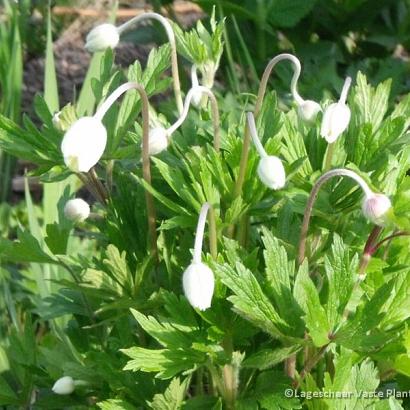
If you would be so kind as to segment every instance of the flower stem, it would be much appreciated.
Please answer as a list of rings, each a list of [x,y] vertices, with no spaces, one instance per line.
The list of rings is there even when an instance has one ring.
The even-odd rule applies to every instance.
[[[201,259],[203,240],[204,236],[205,226],[207,215],[210,208],[209,203],[204,203],[201,208],[198,220],[196,232],[195,237],[194,249],[193,258],[193,263],[201,263],[202,257]]]
[[[172,71],[173,83],[174,94],[178,111],[181,116],[183,108],[183,102],[182,98],[179,74],[177,52],[175,36],[174,32],[171,25],[168,20],[164,17],[157,13],[150,12],[146,12],[146,13],[136,16],[131,19],[117,28],[120,35],[122,33],[126,30],[133,25],[137,24],[142,21],[148,19],[153,19],[158,21],[164,28],[166,32],[171,49],[171,67]]]
[[[216,217],[214,208],[210,205],[208,217],[209,229],[209,238],[210,252],[213,259],[214,260],[216,260],[217,256],[217,236]]]
[[[182,111],[177,121],[167,129],[167,133],[170,137],[183,123],[187,117],[190,106],[195,93],[202,93],[208,95],[210,100],[212,113],[212,119],[214,135],[214,148],[218,153],[220,149],[220,121],[219,110],[217,100],[213,92],[209,88],[202,86],[193,86],[188,92],[186,96]]]
[[[327,147],[326,156],[325,160],[324,171],[327,171],[331,169],[332,165],[332,161],[334,153],[335,143],[329,143]]]
[[[291,83],[291,91],[295,100],[298,105],[302,104],[304,101],[297,91],[297,82],[301,72],[301,68],[299,60],[291,54],[283,53],[273,58],[266,67],[259,86],[257,97],[254,110],[254,119],[257,119],[261,109],[267,86],[270,75],[273,69],[277,63],[283,60],[289,60],[293,63],[294,69],[294,74]],[[234,194],[234,200],[241,195],[245,177],[248,160],[250,143],[250,134],[248,126],[245,120],[245,129],[238,175],[235,183]],[[230,226],[228,229],[228,236],[233,237],[234,226]]]
[[[151,185],[151,175],[149,149],[149,103],[147,94],[143,86],[135,83],[135,88],[140,95],[142,104],[142,131],[143,135],[142,150],[142,155],[143,177],[147,184]],[[146,189],[145,191],[145,196],[148,220],[148,227],[150,238],[151,255],[158,261],[157,235],[156,228],[156,214],[153,197]]]
[[[365,181],[359,175],[352,171],[347,169],[334,169],[323,174],[317,181],[313,187],[311,192],[305,209],[303,221],[300,236],[299,246],[298,253],[298,264],[301,265],[305,257],[307,235],[314,204],[320,189],[325,182],[334,177],[341,176],[345,176],[350,178],[356,181],[364,192],[367,197],[373,194],[373,193]]]

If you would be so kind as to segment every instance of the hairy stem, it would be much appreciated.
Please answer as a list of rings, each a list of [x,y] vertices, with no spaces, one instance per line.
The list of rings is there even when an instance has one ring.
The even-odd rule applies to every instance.
[[[364,192],[367,197],[373,194],[373,193],[367,184],[359,175],[352,171],[347,169],[334,169],[323,174],[317,181],[313,187],[307,202],[305,209],[303,221],[300,236],[299,246],[298,253],[298,264],[301,265],[305,257],[307,235],[314,204],[321,187],[325,183],[330,179],[334,177],[344,176],[352,179],[356,181]]]
[[[174,32],[171,25],[168,20],[159,14],[150,12],[146,12],[146,13],[136,16],[130,20],[118,27],[118,32],[121,34],[130,27],[137,24],[142,21],[148,19],[153,19],[158,21],[164,28],[166,32],[171,49],[171,65],[173,81],[173,86],[175,98],[179,114],[181,114],[183,109],[183,105],[180,82],[178,64],[177,52],[175,36]]]

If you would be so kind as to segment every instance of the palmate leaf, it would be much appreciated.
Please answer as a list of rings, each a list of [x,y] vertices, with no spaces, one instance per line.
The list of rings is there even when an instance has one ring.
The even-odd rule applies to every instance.
[[[331,330],[331,328],[324,308],[321,304],[318,292],[313,282],[309,276],[308,265],[306,259],[300,267],[296,278],[293,295],[303,310],[305,314],[304,318],[311,337],[315,346],[320,347],[330,342],[328,336]]]
[[[292,295],[292,283],[294,279],[295,270],[295,266],[294,262],[288,261],[287,253],[284,247],[280,246],[278,239],[273,237],[272,233],[267,228],[263,228],[263,241],[265,249],[264,256],[266,267],[267,285],[270,287],[274,301],[282,318],[294,329],[295,335],[303,337],[304,325],[302,320],[300,319],[303,313]]]
[[[269,20],[274,26],[283,27],[293,27],[304,17],[312,10],[317,0],[295,0],[290,2],[286,0],[277,0],[270,3],[271,5],[267,11]]]
[[[286,335],[291,333],[289,327],[279,315],[268,298],[263,292],[262,288],[253,274],[240,263],[237,261],[235,269],[226,264],[217,266],[216,272],[226,286],[232,290],[233,294],[227,298],[233,305],[233,310],[242,316],[253,324],[274,337],[286,339]]]
[[[157,373],[156,377],[163,379],[168,379],[183,372],[193,369],[199,364],[203,364],[206,360],[206,356],[204,353],[198,352],[192,349],[175,349],[171,350],[165,349],[149,349],[138,347],[134,347],[127,349],[122,349],[121,351],[132,359],[126,364],[123,370],[150,372]]]
[[[181,382],[178,378],[174,378],[169,385],[163,394],[156,394],[150,404],[150,408],[154,410],[178,410],[182,407],[187,390],[190,382],[190,378],[187,378]]]
[[[102,410],[136,410],[136,407],[132,405],[124,400],[120,399],[110,399],[102,402],[97,403],[97,406]]]
[[[326,311],[331,329],[336,325],[341,317],[346,306],[349,301],[354,286],[358,264],[358,258],[357,253],[351,260],[349,251],[339,236],[335,233],[330,255],[325,255],[325,270],[329,285],[328,298],[327,297]]]

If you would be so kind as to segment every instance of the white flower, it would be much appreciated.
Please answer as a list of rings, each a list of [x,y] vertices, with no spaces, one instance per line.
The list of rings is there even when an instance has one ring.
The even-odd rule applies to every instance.
[[[268,187],[275,190],[281,189],[285,186],[286,178],[286,174],[282,162],[278,157],[274,156],[266,156],[261,158],[257,170],[259,176],[261,181]]]
[[[53,392],[60,395],[68,395],[72,393],[75,389],[75,383],[72,377],[68,376],[64,376],[56,381],[52,389]]]
[[[299,104],[298,107],[298,114],[301,119],[309,123],[313,123],[321,109],[320,105],[316,102],[312,100],[306,100]]]
[[[105,128],[100,119],[93,117],[83,117],[78,120],[69,128],[65,134],[61,145],[61,149],[64,157],[65,164],[74,172],[87,172],[99,161],[103,154],[106,146],[107,138],[107,133]]]
[[[188,267],[183,274],[183,287],[185,295],[192,306],[201,310],[205,310],[210,307],[214,290],[214,284],[215,284],[213,272],[208,266],[201,262],[193,262]]]
[[[157,127],[152,129],[149,131],[149,142],[148,147],[149,151],[149,155],[155,155],[167,149],[168,145],[168,134],[166,129],[161,127]]]
[[[275,156],[269,156],[262,145],[257,133],[255,121],[253,113],[249,112],[247,114],[247,121],[250,133],[255,146],[261,158],[257,170],[260,180],[268,187],[276,190],[284,187],[286,180],[286,174],[281,160]]]
[[[388,213],[391,208],[391,201],[386,195],[377,193],[372,193],[374,194],[366,195],[362,205],[363,215],[364,213],[365,217],[375,224],[380,226],[384,226],[387,222],[387,218]]]
[[[86,42],[85,47],[88,51],[94,53],[94,52],[103,51],[108,48],[114,48],[119,44],[120,36],[117,27],[111,24],[106,23],[97,26],[90,31],[86,38]]]
[[[321,136],[326,139],[327,143],[334,143],[338,138],[347,128],[349,124],[351,116],[350,108],[346,104],[346,100],[348,91],[350,87],[351,82],[351,78],[347,77],[344,84],[340,99],[337,103],[334,103],[327,107],[324,113],[322,121],[321,130]]]
[[[85,220],[89,217],[90,213],[90,207],[87,202],[79,198],[75,198],[77,199],[72,199],[68,201],[65,205],[64,210],[64,214],[66,218],[74,222],[81,222]]]

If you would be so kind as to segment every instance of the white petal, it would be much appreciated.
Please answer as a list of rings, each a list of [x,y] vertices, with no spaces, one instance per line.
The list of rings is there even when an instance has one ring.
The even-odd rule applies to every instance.
[[[152,128],[149,132],[149,154],[151,155],[155,155],[167,149],[168,145],[168,136],[167,132],[164,128],[160,127]]]
[[[210,307],[214,290],[214,276],[212,270],[206,265],[202,263],[191,263],[185,271],[183,275],[183,287],[185,295],[192,306],[201,310],[205,310]]]
[[[315,121],[318,114],[321,110],[321,108],[319,104],[314,101],[310,100],[307,100],[298,106],[298,114],[301,119],[307,122],[311,123]]]
[[[105,128],[101,121],[92,117],[83,117],[76,121],[67,131],[64,136],[61,147],[65,162],[68,168],[75,172],[87,172],[99,161],[103,154],[106,146],[107,138],[107,133]]]
[[[89,217],[90,213],[90,207],[87,202],[80,198],[74,198],[76,199],[68,200],[64,208],[64,213],[66,218],[74,222],[81,222],[85,220]]]
[[[350,121],[351,113],[349,108],[346,104],[340,103],[334,103],[326,108],[322,121],[321,130],[321,136],[326,139],[328,143],[332,143],[336,141],[339,136],[346,130],[348,126]]]
[[[91,30],[89,34],[87,35],[85,48],[90,52],[103,51],[108,48],[115,48],[119,42],[120,37],[117,29],[114,25],[106,23],[98,26]]]
[[[386,195],[382,194],[374,194],[366,197],[363,202],[362,207],[363,212],[366,218],[377,225],[384,226],[386,222],[386,215],[391,208],[391,201]]]
[[[286,177],[285,170],[283,166],[282,162],[278,157],[274,156],[266,156],[261,159],[259,163],[257,171],[260,178],[263,183],[270,188],[275,190],[280,189],[284,187],[286,181]]]
[[[75,389],[75,384],[73,379],[69,376],[64,376],[56,381],[52,389],[53,392],[60,395],[68,395],[72,393]]]

